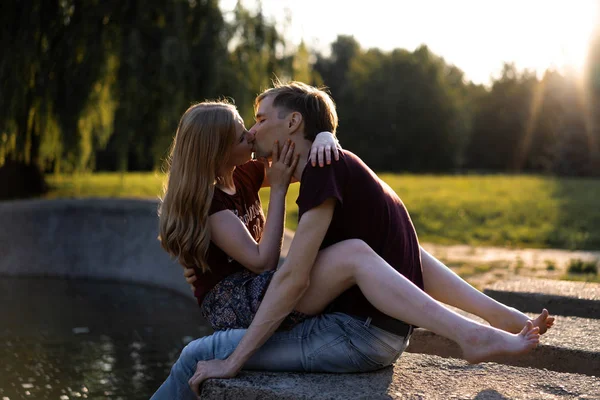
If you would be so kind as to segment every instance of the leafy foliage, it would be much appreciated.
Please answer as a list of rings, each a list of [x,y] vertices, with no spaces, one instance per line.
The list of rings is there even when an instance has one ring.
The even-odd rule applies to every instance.
[[[179,117],[192,102],[228,96],[235,101],[248,126],[253,116],[253,99],[276,78],[301,80],[316,85],[327,85],[337,105],[340,118],[339,136],[344,147],[360,155],[372,168],[382,171],[445,172],[483,171],[488,172],[530,172],[568,176],[600,176],[600,49],[600,31],[592,41],[585,78],[550,70],[540,79],[528,71],[518,71],[513,64],[505,64],[501,75],[488,87],[467,82],[461,70],[422,46],[413,51],[365,49],[351,36],[338,36],[327,56],[313,51],[304,42],[295,48],[286,40],[283,29],[267,19],[260,8],[250,12],[240,0],[231,14],[223,15],[216,0],[104,0],[22,0],[3,3],[0,21],[2,59],[0,63],[0,167],[10,161],[34,166],[44,172],[80,172],[96,170],[158,170],[168,151]]]

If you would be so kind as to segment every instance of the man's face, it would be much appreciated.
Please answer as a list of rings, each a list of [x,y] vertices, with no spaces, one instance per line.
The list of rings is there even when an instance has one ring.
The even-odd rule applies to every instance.
[[[272,96],[268,96],[259,103],[255,117],[256,123],[249,131],[250,133],[249,138],[253,143],[253,149],[257,157],[271,157],[273,144],[276,139],[281,143],[287,139],[285,127],[288,122],[287,117],[280,118],[281,109],[273,107],[273,100]]]

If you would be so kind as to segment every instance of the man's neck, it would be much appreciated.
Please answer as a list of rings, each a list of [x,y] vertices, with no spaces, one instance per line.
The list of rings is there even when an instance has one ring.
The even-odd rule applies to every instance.
[[[294,156],[298,155],[300,156],[298,164],[294,172],[293,176],[299,181],[301,180],[302,174],[309,161],[308,158],[312,144],[312,142],[305,139],[300,135],[298,139],[292,139],[295,144]]]

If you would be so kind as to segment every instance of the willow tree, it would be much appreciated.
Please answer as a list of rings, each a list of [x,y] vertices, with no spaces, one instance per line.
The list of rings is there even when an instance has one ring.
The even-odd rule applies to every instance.
[[[226,59],[226,42],[224,21],[216,0],[202,1],[160,0],[146,1],[130,0],[120,5],[115,16],[117,23],[116,55],[118,62],[116,74],[114,96],[116,103],[113,132],[105,150],[98,152],[98,166],[103,169],[134,170],[146,170],[158,167],[167,152],[179,118],[191,103],[215,95],[219,78],[219,67]]]
[[[63,165],[72,168],[82,164],[82,158],[91,153],[80,151],[86,140],[79,129],[81,117],[88,112],[90,93],[106,71],[107,38],[106,29],[114,3],[109,1],[104,2],[76,0],[50,1],[34,0],[23,0],[4,4],[0,16],[2,35],[2,61],[0,65],[0,78],[3,88],[0,98],[0,165],[8,160],[35,165],[41,169],[59,168]]]

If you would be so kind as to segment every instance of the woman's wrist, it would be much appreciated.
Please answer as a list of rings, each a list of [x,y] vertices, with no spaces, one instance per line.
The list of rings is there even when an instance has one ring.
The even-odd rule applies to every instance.
[[[281,184],[283,185],[272,185],[270,189],[271,196],[280,196],[284,197],[287,193],[288,187],[290,185],[285,185]]]

